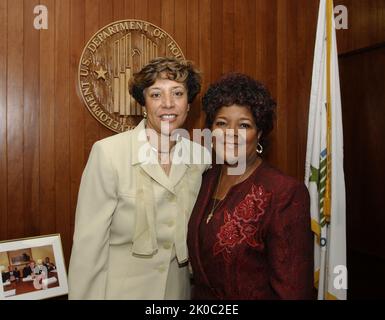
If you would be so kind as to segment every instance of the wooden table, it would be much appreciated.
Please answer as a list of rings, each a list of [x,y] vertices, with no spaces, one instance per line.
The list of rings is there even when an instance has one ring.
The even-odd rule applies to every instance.
[[[10,285],[4,286],[4,292],[6,292],[12,290],[16,290],[15,296],[16,295],[18,295],[36,291],[43,290],[44,289],[35,289],[34,284],[33,286],[33,281],[25,281],[27,282],[22,281],[22,277],[18,280],[12,281]],[[58,277],[57,273],[51,272],[48,273],[48,278],[54,277],[58,280],[54,283],[48,285],[48,289],[51,288],[58,287],[59,285]]]

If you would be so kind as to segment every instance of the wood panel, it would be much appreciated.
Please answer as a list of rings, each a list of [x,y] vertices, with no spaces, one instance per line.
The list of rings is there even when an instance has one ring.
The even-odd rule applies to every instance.
[[[149,6],[148,0],[135,0],[134,3],[134,10],[135,18],[141,20],[147,21],[148,19],[148,4]]]
[[[161,24],[161,17],[162,9],[161,11],[162,1],[160,0],[150,0],[149,4],[148,5],[148,21],[158,26],[162,25]]]
[[[203,76],[203,93],[211,82],[217,80],[223,73],[231,71],[245,72],[265,83],[278,103],[276,127],[272,136],[268,159],[282,170],[302,180],[306,145],[307,119],[318,0],[300,0],[295,2],[287,0],[144,0],[2,0],[0,4],[0,46],[0,240],[39,234],[61,232],[66,259],[68,263],[72,239],[74,217],[81,174],[93,143],[113,133],[98,123],[87,110],[80,98],[77,86],[77,71],[79,59],[85,44],[97,30],[111,22],[120,19],[143,19],[160,26],[175,38],[187,58],[195,62]],[[384,1],[374,0],[367,2],[339,0],[335,3],[347,4],[349,11],[350,30],[339,31],[341,52],[358,49],[384,40]],[[49,29],[37,31],[33,27],[33,6],[39,3],[46,5],[49,13]],[[188,129],[203,127],[204,117],[201,111],[201,94],[192,106],[187,124]]]
[[[23,174],[24,184],[24,207],[23,211],[24,221],[24,232],[26,236],[39,235],[40,229],[39,221],[40,216],[39,187],[40,174],[39,161],[39,89],[39,82],[40,76],[39,71],[39,64],[35,62],[40,61],[40,35],[39,31],[33,28],[25,28],[23,48],[24,52],[23,62],[24,76],[23,90],[24,96],[23,100],[24,110],[24,117],[23,132],[24,136],[23,155],[24,170]],[[23,12],[33,12],[33,8],[40,3],[38,0],[24,0]],[[24,16],[24,26],[32,25],[34,16],[26,14]]]
[[[291,39],[291,42],[296,45],[292,48],[294,57],[290,66],[294,73],[289,79],[298,79],[298,81],[290,81],[295,87],[293,91],[298,92],[297,97],[292,96],[292,109],[295,114],[295,119],[290,124],[292,130],[292,134],[296,136],[295,142],[289,152],[293,152],[294,145],[296,148],[296,160],[290,159],[290,164],[296,164],[291,174],[299,177],[303,177],[305,164],[306,144],[307,140],[308,112],[307,113],[310,98],[311,82],[311,72],[313,65],[314,43],[313,38],[316,32],[316,24],[318,13],[318,1],[310,2],[306,0],[300,0],[298,3],[296,19],[288,23],[296,26],[296,35],[295,39]],[[309,23],[310,18],[315,23]]]
[[[211,50],[210,57],[210,77],[209,77],[212,81],[216,81],[222,74],[222,65],[223,55],[219,53],[223,52],[223,44],[226,39],[223,39],[222,24],[223,20],[222,15],[218,14],[218,13],[223,11],[223,2],[220,0],[212,0],[210,8],[210,38],[210,46]]]
[[[172,35],[174,35],[175,15],[175,0],[164,0],[162,1],[161,12],[161,25],[160,27],[164,29],[164,30]]]
[[[112,1],[113,5],[113,14],[114,20],[121,20],[125,18],[125,1],[123,0],[114,0]],[[106,0],[99,0],[99,7],[93,0],[90,4],[90,5],[96,7],[94,8],[100,9],[100,3]],[[103,12],[100,13],[103,14]],[[95,32],[97,31],[96,29]]]
[[[349,278],[350,286],[349,297],[354,299],[383,298],[384,292],[385,278],[380,271],[385,269],[385,244],[382,238],[385,227],[385,217],[383,213],[385,204],[385,186],[383,182],[385,175],[384,163],[385,159],[385,111],[383,107],[385,103],[385,45],[379,48],[367,50],[344,55],[340,59],[341,91],[343,120],[344,126],[344,164],[346,188],[347,232]],[[375,282],[363,281],[363,270],[368,269],[377,277]]]
[[[235,46],[234,65],[236,71],[245,73],[251,76],[255,77],[256,71],[256,58],[255,60],[256,44],[255,38],[256,30],[256,1],[248,0],[243,1],[235,1],[235,25],[234,29],[235,37],[234,48]],[[265,34],[266,38],[267,34]]]
[[[113,2],[109,1],[101,1],[99,4],[99,29],[109,24],[114,21],[113,12]],[[103,126],[99,126],[99,139],[102,139],[112,135],[112,131],[107,128]],[[127,17],[126,12],[126,4],[128,3],[124,3],[124,19],[128,18]],[[76,46],[76,48],[81,48],[82,46],[81,44]],[[82,22],[82,19],[80,19],[79,24],[83,23]]]
[[[39,63],[40,73],[40,77],[39,136],[39,152],[40,182],[39,186],[40,220],[40,234],[51,234],[56,232],[55,177],[55,142],[54,138],[55,132],[55,103],[56,99],[55,92],[55,26],[56,22],[54,13],[49,16],[49,28],[40,34],[40,59]],[[40,3],[44,5],[52,12],[55,12],[55,0],[45,0]],[[81,154],[81,149],[77,151]]]
[[[186,34],[187,28],[187,22],[186,24],[187,18],[187,0],[175,0],[174,8],[175,12],[175,21],[174,38],[180,47],[182,51],[182,52],[186,53],[186,44],[187,38]]]
[[[7,189],[8,183],[7,156],[7,50],[8,46],[7,27],[7,1],[0,1],[0,39],[4,39],[0,43],[0,237],[7,238],[8,236],[8,213]]]
[[[222,73],[233,72],[234,70],[234,52],[235,50],[234,45],[235,29],[234,31],[235,18],[234,16],[235,4],[233,0],[222,0],[222,28],[221,32],[224,37],[222,47],[222,53],[223,51],[222,60]]]
[[[275,130],[271,137],[272,146],[268,147],[272,149],[269,154],[270,158],[274,164],[280,164],[282,170],[287,172],[288,154],[288,138],[287,131],[288,121],[284,121],[284,119],[288,119],[288,114],[285,105],[288,98],[288,72],[286,50],[288,42],[288,31],[287,27],[288,21],[287,7],[288,5],[286,0],[277,0],[277,20],[281,22],[277,24],[277,53],[276,60],[277,70],[276,101],[278,106],[276,114],[277,119],[276,122]],[[279,144],[279,152],[277,152],[278,148]]]
[[[381,48],[344,56],[340,58],[341,88],[343,107],[345,166],[345,171],[347,195],[347,207],[348,243],[351,248],[369,254],[375,255],[385,260],[385,244],[382,240],[382,236],[385,225],[385,218],[383,211],[385,204],[385,186],[383,182],[385,175],[384,163],[385,159],[385,111],[383,107],[385,103],[385,45]]]
[[[287,131],[284,133],[288,136],[287,143],[287,152],[288,160],[286,164],[286,169],[285,171],[291,175],[297,175],[296,171],[298,159],[297,149],[298,145],[297,141],[298,131],[296,127],[296,122],[297,112],[306,110],[307,106],[303,106],[302,110],[298,107],[297,102],[301,94],[305,94],[299,88],[299,80],[304,82],[310,78],[301,80],[297,78],[298,74],[298,61],[296,56],[297,52],[297,46],[296,41],[298,41],[298,22],[299,11],[295,6],[289,5],[287,7],[287,34],[288,38],[286,50],[286,57],[285,61],[287,64],[287,88],[288,92],[296,92],[300,94],[297,96],[290,94],[288,95],[284,105],[281,105],[280,108],[286,108],[287,119],[292,119],[292,121],[287,121]],[[277,121],[286,121],[282,118],[278,118]],[[292,79],[297,79],[298,81],[292,81]],[[278,141],[278,150],[280,150]],[[302,125],[306,128],[306,124]]]
[[[209,31],[211,26],[210,21],[210,6],[211,4],[209,0],[199,0],[198,13],[199,18],[198,22],[199,44],[199,57],[197,63],[201,71],[203,79],[202,80],[202,94],[206,91],[208,86],[210,82],[214,81],[214,79],[210,79],[211,71],[211,52],[210,48],[211,40],[211,34]],[[201,114],[200,119],[200,127],[204,127],[204,122],[205,120],[204,115]]]
[[[185,54],[186,58],[194,62],[198,67],[199,57],[199,34],[198,30],[199,22],[199,0],[187,0],[187,8],[186,25],[187,23],[186,32],[186,49]],[[201,95],[198,95],[194,102],[190,107],[189,116],[189,120],[186,127],[191,133],[194,128],[199,128],[201,120]]]
[[[55,15],[55,48],[56,53],[55,76],[55,101],[54,112],[55,134],[54,138],[55,148],[55,199],[56,229],[61,235],[63,243],[64,256],[68,257],[70,252],[72,238],[70,232],[71,221],[70,204],[71,197],[70,190],[70,181],[71,177],[70,162],[70,92],[76,88],[70,85],[70,22],[71,1],[56,1],[54,13]]]
[[[8,208],[7,213],[8,217],[7,222],[7,233],[9,238],[15,238],[20,235],[24,235],[24,184],[23,173],[24,169],[23,156],[24,152],[23,147],[23,127],[24,123],[23,96],[23,52],[23,0],[16,0],[8,3],[7,12],[7,45],[8,49],[7,62],[7,163],[7,198]]]
[[[287,58],[286,54],[287,48],[286,37],[278,37],[278,29],[287,30],[287,20],[285,16],[277,18],[276,14],[281,14],[287,10],[283,2],[278,6],[277,1],[263,2],[257,0],[255,10],[255,17],[262,16],[267,17],[264,19],[256,19],[255,31],[255,78],[267,86],[277,103],[277,119],[274,129],[269,138],[268,146],[265,151],[265,157],[274,165],[281,166],[287,162],[283,161],[278,161],[277,156],[286,156],[286,145],[285,140],[277,139],[278,135],[282,132],[282,139],[286,139],[287,135],[285,129],[281,125],[286,123],[284,113],[286,107],[278,94],[277,90],[277,86],[283,87],[287,80],[284,76],[279,79],[278,67],[286,66],[286,62]],[[281,45],[279,50],[276,49]],[[281,10],[278,12],[278,8]],[[279,152],[275,151],[279,149]],[[279,55],[281,53],[284,55]]]
[[[75,213],[79,185],[82,172],[84,167],[85,155],[82,151],[84,147],[85,141],[84,123],[85,119],[84,114],[86,110],[79,98],[79,89],[77,85],[78,69],[71,66],[78,66],[81,54],[81,49],[84,43],[84,24],[82,20],[85,13],[85,1],[71,0],[70,5],[71,9],[70,14],[70,38],[69,43],[70,59],[69,82],[71,86],[69,97],[69,111],[70,115],[69,132],[70,164],[70,217],[71,227],[70,225],[71,234],[73,233]],[[102,8],[107,12],[107,8]]]
[[[338,44],[340,53],[344,53],[375,45],[381,43],[385,42],[385,0],[369,0],[365,1],[347,0],[335,0],[334,5],[344,5],[348,10],[348,30],[337,30],[337,36]]]
[[[131,0],[125,0],[124,7],[125,14],[125,18],[129,19],[133,19],[135,16],[135,2]]]
[[[88,18],[83,21],[85,25],[84,28],[85,43],[98,31],[99,27],[99,6],[95,4],[95,0],[85,0],[85,16]],[[85,112],[85,142],[84,146],[85,158],[87,159],[90,151],[94,142],[100,139],[99,130],[100,126],[97,122],[89,112]],[[122,1],[112,1],[113,7],[113,19],[116,20],[123,18],[119,13],[119,9],[124,11],[124,2],[122,7]]]

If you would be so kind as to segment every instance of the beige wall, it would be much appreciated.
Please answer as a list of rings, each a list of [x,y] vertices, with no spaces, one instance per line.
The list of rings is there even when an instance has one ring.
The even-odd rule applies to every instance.
[[[43,263],[46,257],[49,257],[51,263],[54,263],[56,266],[55,257],[54,259],[53,249],[52,245],[48,245],[50,246],[36,247],[31,249],[32,251],[32,260],[33,258],[36,263],[38,259],[42,259]]]
[[[4,266],[6,270],[7,270],[9,263],[7,252],[0,252],[0,266]]]

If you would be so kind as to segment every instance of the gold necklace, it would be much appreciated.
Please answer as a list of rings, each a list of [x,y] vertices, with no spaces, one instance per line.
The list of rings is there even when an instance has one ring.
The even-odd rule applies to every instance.
[[[217,199],[216,200],[216,195],[218,191],[219,186],[222,178],[223,169],[223,165],[221,168],[220,176],[217,184],[216,187],[215,194],[214,192],[213,204],[212,208],[206,220],[206,224],[208,224],[212,218],[214,214],[214,212],[218,207],[221,202],[221,200]],[[218,200],[218,202],[216,201]]]
[[[212,208],[206,219],[206,224],[208,224],[211,220],[213,216],[216,209],[218,208],[222,201],[223,200],[227,197],[227,193],[225,196],[222,200],[217,199],[215,197],[218,191],[219,186],[222,178],[223,168],[223,166],[222,165],[219,180],[217,184],[216,189],[214,195],[214,199]],[[241,180],[241,178],[247,174],[250,169],[250,167],[245,173],[239,176],[233,185],[233,186],[238,184]],[[252,167],[252,169],[256,169],[254,168]],[[231,188],[228,190],[229,191]]]

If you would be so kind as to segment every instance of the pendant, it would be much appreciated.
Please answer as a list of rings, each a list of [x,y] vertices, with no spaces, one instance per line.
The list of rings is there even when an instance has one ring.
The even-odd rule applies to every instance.
[[[213,216],[213,212],[211,212],[208,216],[206,220],[206,224],[208,224]]]

